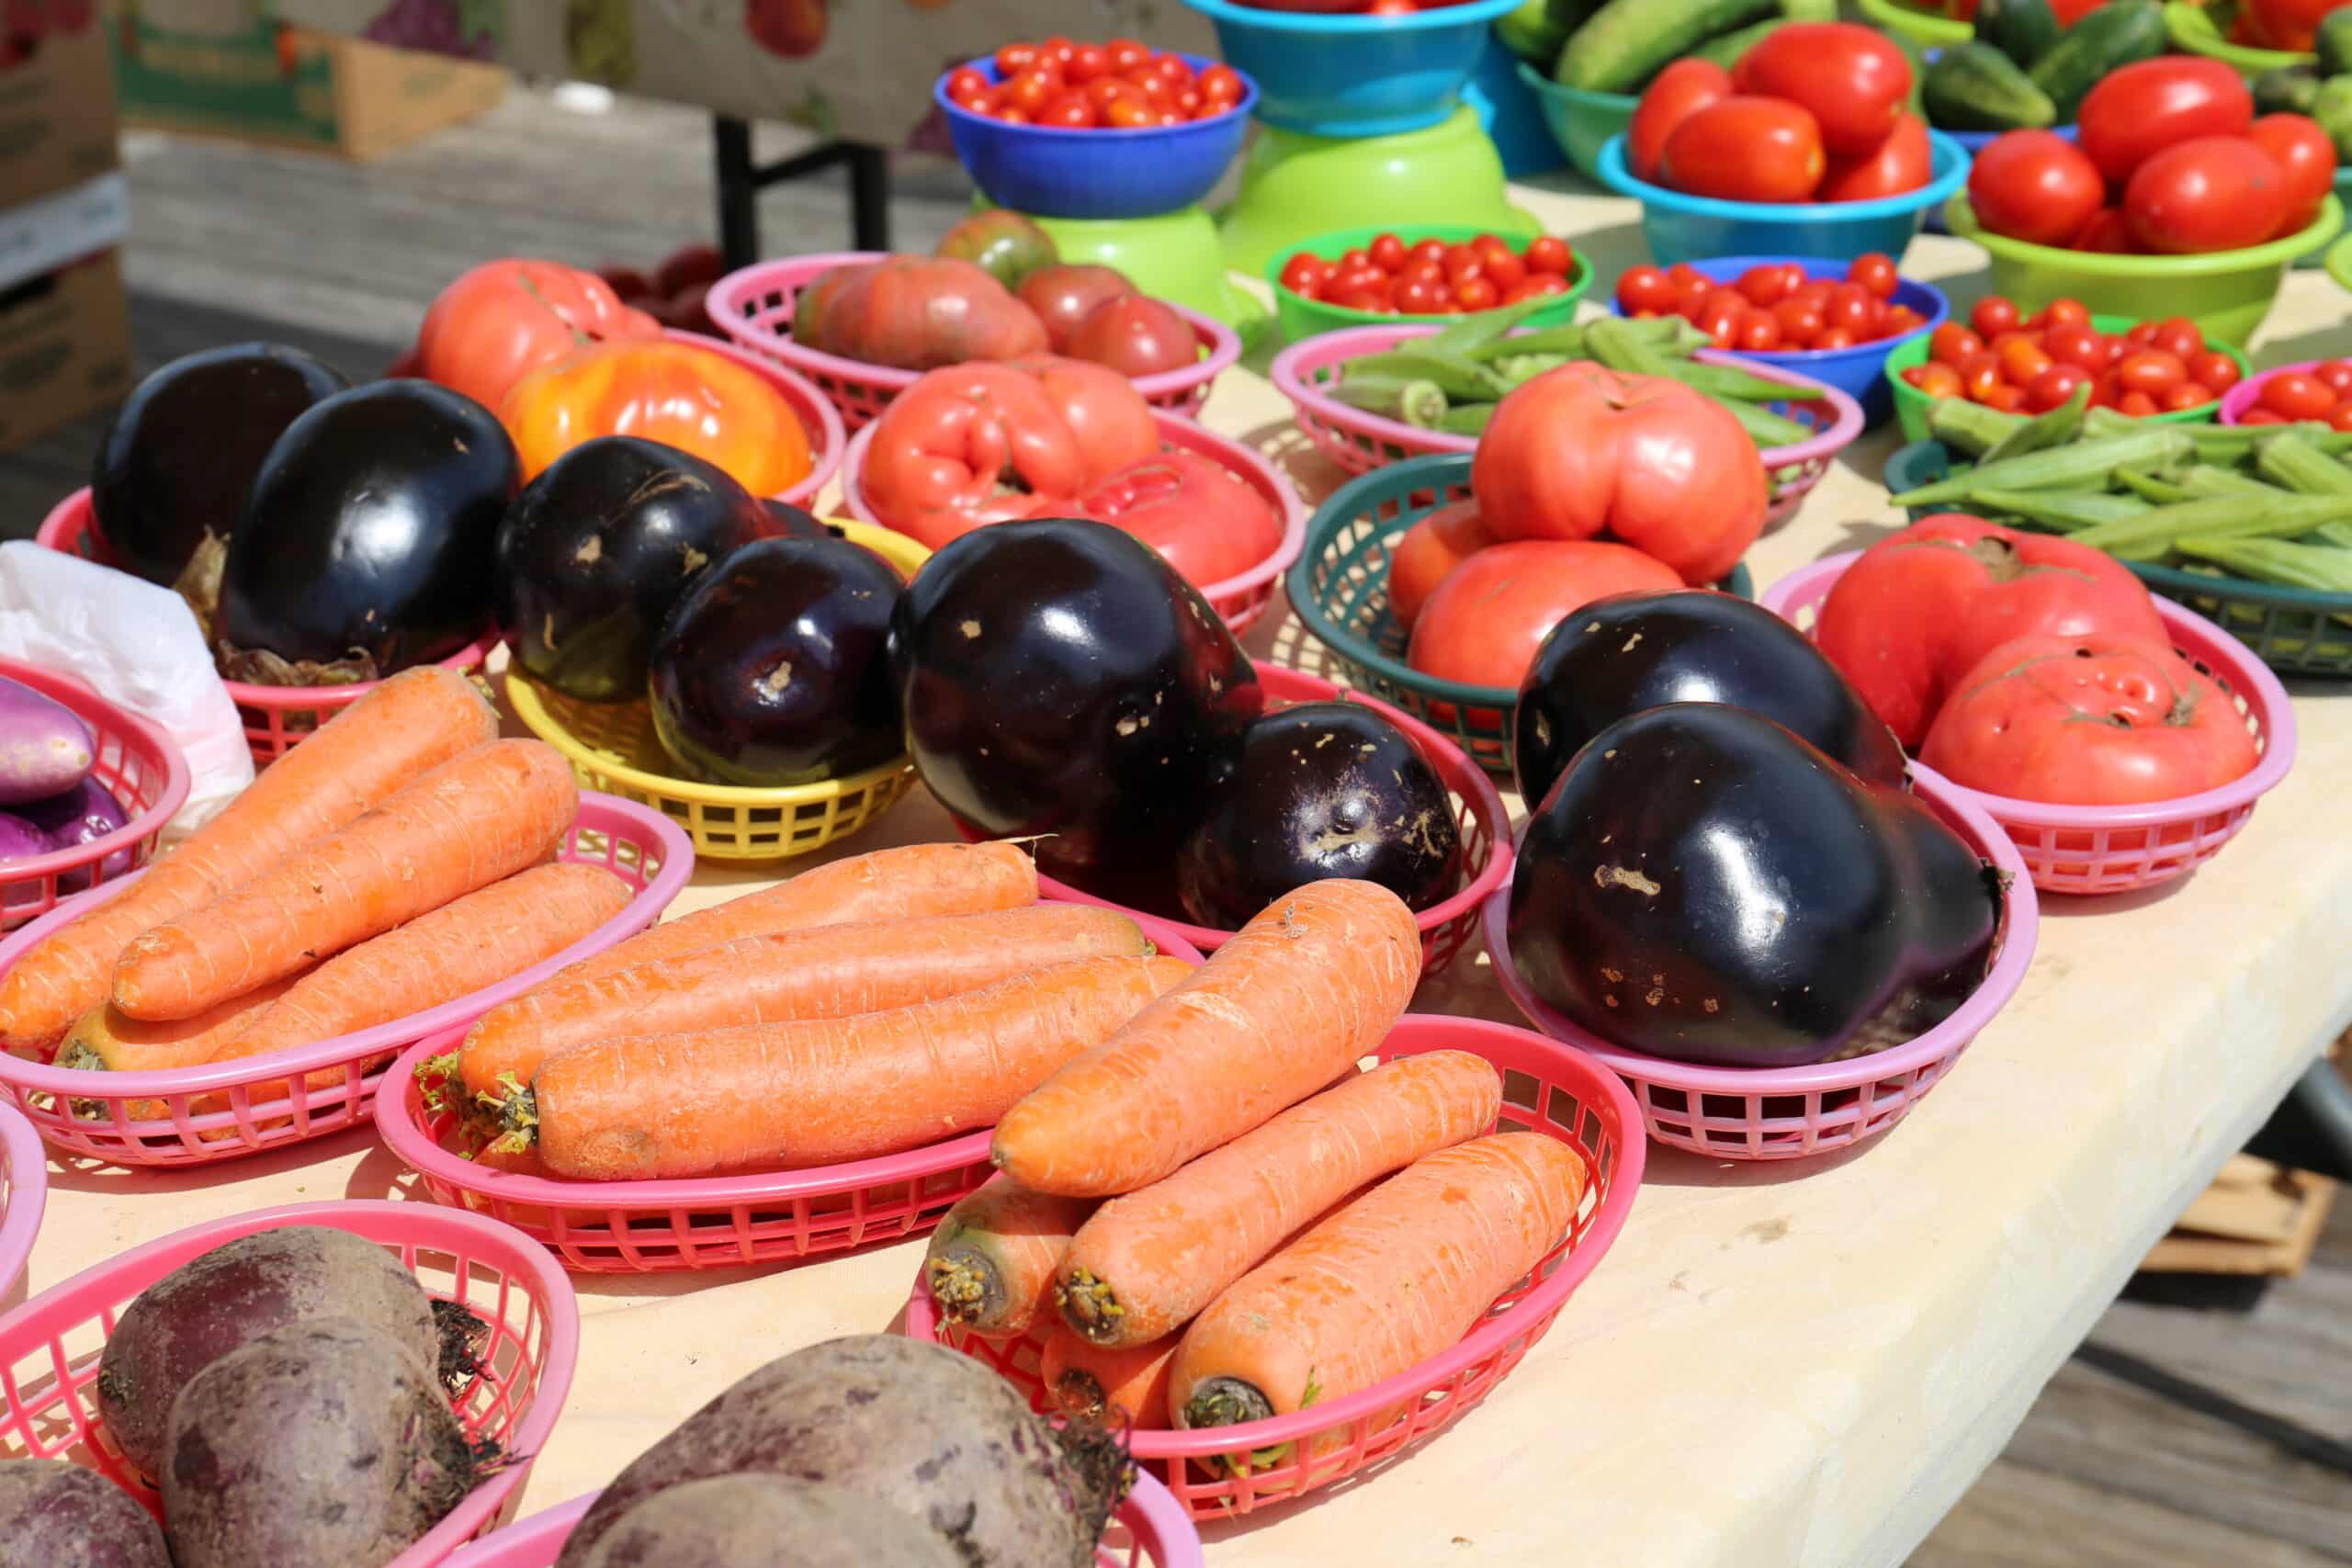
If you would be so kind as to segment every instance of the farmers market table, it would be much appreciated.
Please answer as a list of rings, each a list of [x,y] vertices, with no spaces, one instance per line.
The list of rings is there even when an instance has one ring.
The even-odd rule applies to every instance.
[[[2045,903],[2040,953],[2020,992],[1919,1110],[1888,1134],[1840,1158],[1762,1168],[1657,1150],[1624,1235],[1532,1354],[1485,1403],[1422,1450],[1367,1480],[1205,1533],[1217,1568],[1272,1565],[1588,1562],[1607,1567],[1895,1565],[1970,1485],[2147,1249],[2352,1012],[2342,933],[2352,929],[2352,845],[2337,786],[2352,769],[2352,694],[2300,690],[2301,765],[2215,863],[2170,889],[2093,904]],[[533,1511],[595,1487],[687,1413],[758,1363],[800,1344],[892,1324],[916,1270],[920,1242],[801,1268],[695,1275],[578,1277],[585,1332],[573,1394],[523,1495]],[[29,1283],[42,1290],[136,1242],[215,1216],[294,1201],[405,1194],[411,1179],[371,1138],[358,1134],[185,1179],[74,1170],[57,1174]],[[1875,481],[1892,431],[1849,453],[1798,516],[1748,558],[1759,587],[1806,560],[1866,542],[1896,519]],[[1287,429],[1287,407],[1261,378],[1238,370],[1221,381],[1206,418],[1284,457],[1312,496],[1334,479]],[[2342,295],[2314,271],[2294,276],[2262,342],[2267,363],[2352,349]],[[1643,257],[1628,203],[1524,188],[1514,195],[1596,259],[1604,278]],[[1418,1005],[1510,1019],[1483,959],[1464,958]],[[938,807],[918,795],[837,853],[951,836]],[[1980,257],[1964,243],[1922,239],[1909,270],[1981,290]],[[1270,616],[1252,649],[1314,666],[1294,626]],[[677,910],[725,898],[756,877],[706,870]]]

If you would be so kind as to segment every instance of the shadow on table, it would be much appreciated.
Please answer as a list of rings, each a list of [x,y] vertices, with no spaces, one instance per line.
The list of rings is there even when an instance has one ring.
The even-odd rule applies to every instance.
[[[1703,1156],[1651,1143],[1644,1173],[1644,1186],[1747,1189],[1770,1187],[1823,1174],[1866,1154],[1875,1145],[1903,1134],[1902,1122],[1862,1144],[1807,1157],[1770,1160],[1731,1160]]]
[[[265,1154],[217,1161],[184,1168],[132,1168],[66,1154],[51,1146],[50,1150],[50,1186],[58,1190],[102,1194],[137,1191],[142,1199],[205,1190],[227,1184],[275,1177],[293,1169],[334,1159],[375,1138],[374,1123],[372,1119],[319,1138],[284,1145]],[[291,1188],[289,1201],[311,1201],[335,1196],[332,1190],[311,1190],[305,1186]]]
[[[2175,877],[2154,886],[2105,895],[2076,895],[2043,893],[2039,896],[2038,912],[2043,919],[2106,916],[2139,910],[2171,898],[2195,882],[2193,874]]]

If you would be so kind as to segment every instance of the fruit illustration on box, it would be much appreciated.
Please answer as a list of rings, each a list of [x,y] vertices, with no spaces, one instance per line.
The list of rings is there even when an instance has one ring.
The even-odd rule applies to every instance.
[[[825,0],[744,0],[744,23],[746,30],[763,49],[786,59],[803,58],[817,53],[825,40],[828,24]]]

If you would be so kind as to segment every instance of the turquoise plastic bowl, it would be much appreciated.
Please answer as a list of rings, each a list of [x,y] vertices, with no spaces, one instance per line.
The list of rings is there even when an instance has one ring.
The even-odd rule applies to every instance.
[[[1431,127],[1449,118],[1479,65],[1493,21],[1517,8],[1519,0],[1476,0],[1397,16],[1336,15],[1269,10],[1216,0],[1183,0],[1213,22],[1224,61],[1256,83],[1261,96],[1256,118],[1285,130],[1334,138],[1369,137]]]
[[[1611,140],[1625,133],[1640,99],[1633,95],[1591,91],[1566,86],[1523,62],[1516,62],[1519,80],[1532,96],[1545,125],[1572,166],[1587,179],[1600,184],[1600,153]]]
[[[1642,202],[1644,232],[1654,259],[1662,265],[1730,255],[1775,255],[1844,261],[1871,251],[1886,254],[1900,263],[1928,210],[1944,203],[1966,183],[1970,156],[1949,135],[1930,130],[1931,179],[1919,189],[1870,201],[1839,203],[1748,203],[1690,196],[1634,178],[1626,165],[1624,135],[1613,136],[1600,150],[1599,177],[1604,185]]]

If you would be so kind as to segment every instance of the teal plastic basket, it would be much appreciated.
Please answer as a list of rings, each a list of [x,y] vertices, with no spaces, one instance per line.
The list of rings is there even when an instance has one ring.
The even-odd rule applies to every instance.
[[[1512,772],[1511,740],[1516,691],[1441,680],[1412,670],[1405,661],[1408,637],[1388,610],[1387,580],[1391,555],[1407,532],[1435,508],[1470,496],[1471,456],[1445,454],[1419,457],[1378,468],[1351,480],[1331,495],[1309,522],[1306,547],[1285,580],[1292,608],[1309,634],[1327,649],[1337,668],[1324,673],[1396,706],[1453,739],[1464,753],[1490,772],[1509,777]],[[1744,563],[1716,586],[1743,597],[1753,597],[1753,581]]]

